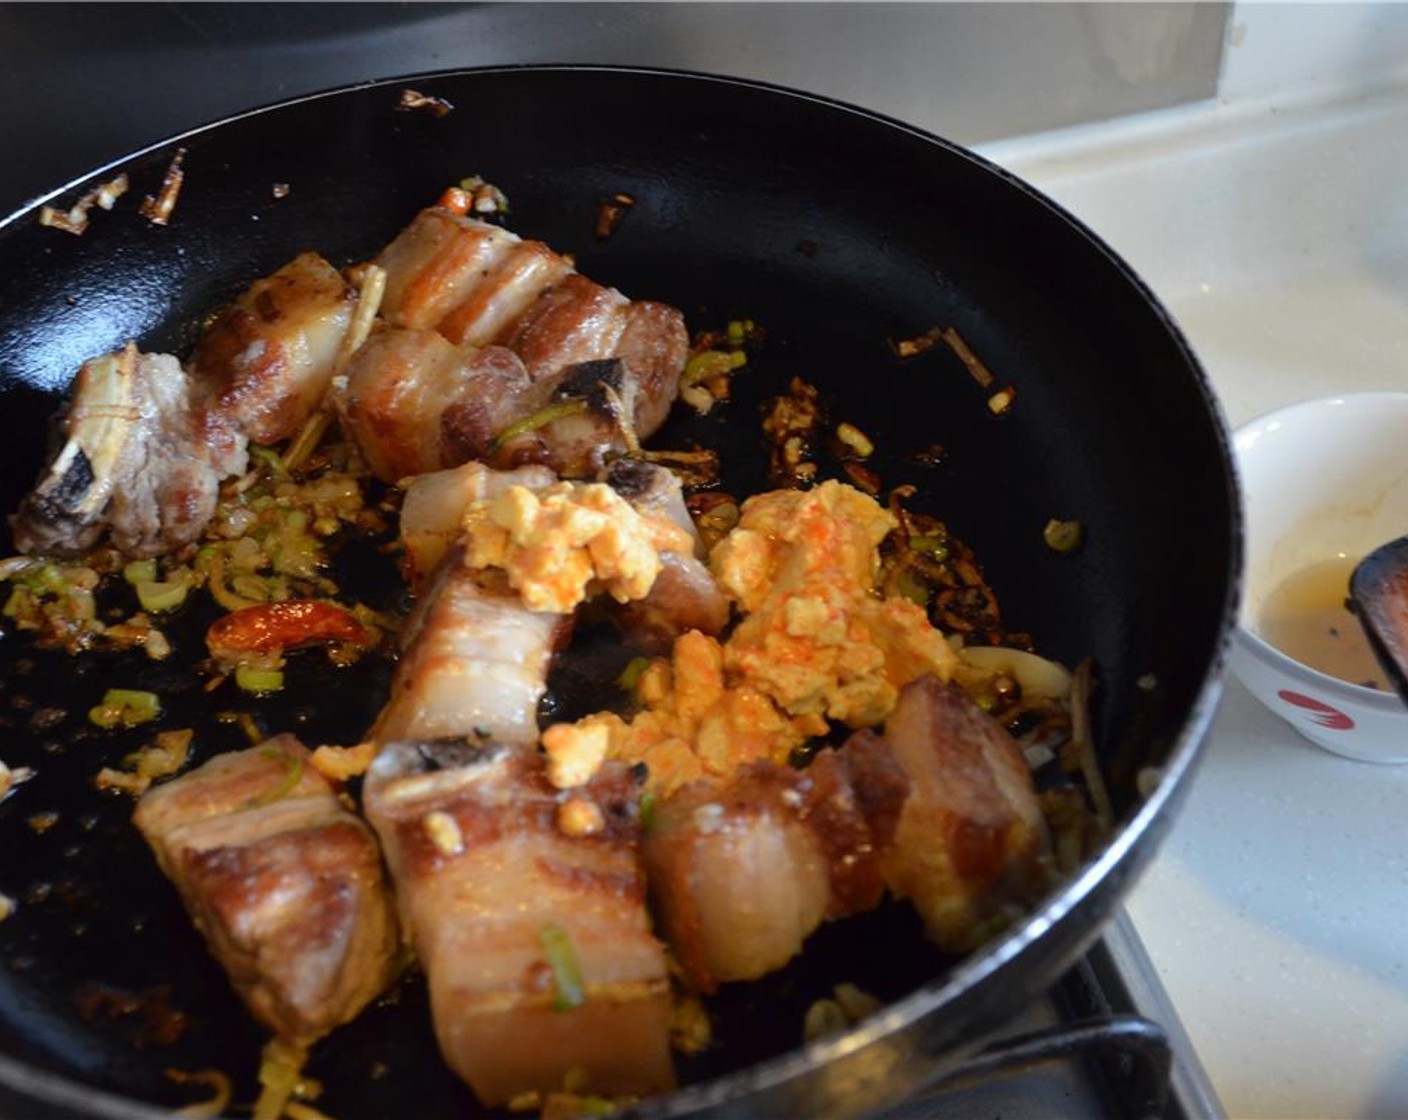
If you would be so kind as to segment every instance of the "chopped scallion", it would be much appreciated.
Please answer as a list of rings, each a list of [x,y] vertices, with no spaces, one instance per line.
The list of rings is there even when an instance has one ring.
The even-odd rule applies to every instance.
[[[530,415],[508,426],[495,436],[490,445],[489,452],[491,454],[507,443],[521,435],[540,429],[558,420],[584,412],[587,408],[587,402],[580,398],[570,398],[549,405]]]
[[[144,582],[152,582],[156,580],[158,575],[157,563],[155,559],[145,559],[128,562],[123,569],[124,580],[135,586]]]
[[[284,767],[284,773],[278,784],[253,798],[248,803],[250,808],[259,808],[273,803],[287,796],[297,787],[304,773],[304,761],[302,757],[291,756],[276,747],[268,747],[261,753],[272,760],[277,761]]]
[[[540,940],[547,962],[551,968],[557,993],[552,1006],[555,1011],[567,1011],[582,1005],[586,999],[584,983],[579,960],[569,935],[560,925],[550,924],[541,928],[539,932]]]
[[[89,721],[100,728],[132,727],[155,720],[161,712],[159,697],[153,692],[125,689],[108,689],[101,703],[89,711]]]
[[[630,691],[634,690],[641,676],[651,663],[649,658],[643,657],[635,657],[629,661],[618,677],[618,683],[623,690]]]
[[[1079,520],[1060,520],[1055,518],[1048,520],[1043,530],[1043,538],[1047,546],[1058,553],[1069,553],[1079,546],[1083,539],[1083,526]]]
[[[280,691],[284,685],[284,673],[281,669],[265,668],[240,663],[235,669],[235,680],[238,687],[245,692],[262,694]]]
[[[166,581],[142,580],[135,582],[135,588],[139,602],[145,611],[158,612],[175,609],[185,601],[189,588],[185,580],[178,579]]]

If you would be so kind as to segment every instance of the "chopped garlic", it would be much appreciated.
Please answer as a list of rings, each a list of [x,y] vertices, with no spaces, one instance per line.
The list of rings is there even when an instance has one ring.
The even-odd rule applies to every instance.
[[[190,728],[158,732],[153,743],[126,757],[123,764],[130,769],[120,770],[106,767],[100,770],[94,784],[101,790],[121,790],[135,797],[142,797],[156,780],[177,773],[188,761],[193,732]]]
[[[566,835],[574,838],[599,834],[603,830],[605,823],[601,809],[594,803],[582,797],[573,797],[562,804],[559,808],[557,816],[557,823],[560,830]]]
[[[849,1024],[844,1010],[836,1001],[828,999],[820,999],[811,1004],[805,1015],[803,1032],[805,1041],[810,1043],[845,1031]]]
[[[833,993],[836,1001],[846,1014],[852,1024],[880,1010],[882,1004],[876,997],[851,983],[845,982],[834,986]]]
[[[20,767],[12,770],[2,761],[0,761],[0,801],[4,800],[13,790],[18,785],[34,776],[34,771],[28,767]]]
[[[505,1107],[511,1112],[525,1112],[539,1110],[542,1106],[542,1093],[538,1090],[527,1090],[512,1096]]]
[[[444,856],[455,856],[461,854],[464,849],[462,834],[455,818],[448,813],[439,810],[428,813],[423,819],[423,825],[428,836],[438,851]]]
[[[683,997],[674,1004],[671,1015],[670,1030],[672,1046],[681,1053],[690,1056],[706,1050],[712,1043],[712,1024],[702,1003],[696,997]]]
[[[582,785],[591,780],[605,759],[609,743],[609,731],[605,725],[598,723],[586,723],[581,725],[567,724],[555,724],[544,730],[541,741],[547,757],[547,778],[555,788],[566,789]]]
[[[836,428],[836,437],[840,442],[862,458],[868,458],[874,451],[874,443],[862,430],[848,422],[843,422]]]
[[[369,741],[349,747],[319,746],[312,753],[310,760],[315,769],[331,780],[340,782],[364,774],[372,762],[376,749],[375,743]]]

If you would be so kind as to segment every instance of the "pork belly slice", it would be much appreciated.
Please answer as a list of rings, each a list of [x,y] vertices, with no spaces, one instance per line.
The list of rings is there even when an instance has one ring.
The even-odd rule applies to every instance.
[[[452,342],[483,346],[496,341],[517,322],[541,293],[572,271],[570,263],[541,242],[527,241],[500,227],[433,206],[419,213],[401,234],[383,250],[376,261],[388,274],[382,310],[389,323],[397,326],[437,329]]]
[[[675,638],[689,629],[717,635],[729,621],[729,601],[699,556],[697,530],[683,500],[679,481],[668,469],[638,460],[617,460],[599,476],[642,514],[671,522],[683,528],[696,543],[696,556],[669,551],[659,553],[661,569],[646,598],[622,604],[605,597],[605,607],[633,643],[652,653],[667,653]],[[401,515],[402,568],[413,588],[421,587],[461,534],[464,513],[474,501],[490,500],[513,485],[541,491],[557,481],[554,472],[539,465],[500,472],[479,463],[469,463],[457,468],[421,475],[407,482]]]
[[[88,550],[109,533],[113,545],[128,556],[152,556],[174,551],[196,540],[215,511],[220,480],[245,469],[247,439],[270,443],[292,436],[324,398],[356,301],[337,270],[316,254],[306,252],[267,278],[259,280],[202,333],[188,375],[174,356],[138,354],[135,346],[85,362],[74,381],[69,408],[60,416],[63,444],[14,520],[16,544],[23,551],[70,555]]]
[[[373,336],[359,350],[347,370],[347,384],[336,400],[343,425],[379,479],[391,482],[489,457],[497,435],[536,409],[545,394],[535,390],[520,358],[503,347],[454,346],[433,330],[388,329]]]
[[[710,994],[723,982],[756,979],[784,965],[802,950],[804,941],[822,922],[875,907],[882,895],[881,854],[889,840],[907,792],[903,777],[884,752],[861,750],[854,757],[843,751],[823,751],[804,772],[765,761],[748,764],[725,786],[703,781],[683,788],[657,806],[642,845],[652,897],[666,939],[692,988]]]
[[[151,556],[177,549],[195,540],[215,510],[220,479],[246,469],[246,440],[223,415],[206,407],[174,356],[140,353],[131,342],[124,349],[85,362],[74,380],[68,405],[58,418],[58,449],[12,520],[15,543],[22,552],[67,555],[85,552],[109,533],[112,544],[129,556]]]
[[[661,426],[675,398],[689,343],[681,313],[665,304],[630,299],[575,272],[569,262],[539,242],[525,241],[495,226],[436,207],[421,212],[377,259],[387,276],[382,312],[392,327],[435,330],[455,345],[476,348],[502,344],[519,356],[538,394],[525,397],[521,420],[556,402],[571,400],[587,404],[586,412],[540,427],[510,446],[494,447],[493,463],[501,467],[541,461],[569,477],[589,476],[633,442],[621,429],[629,428],[637,439],[646,439]],[[613,398],[607,408],[596,398]]]
[[[533,747],[483,741],[393,742],[384,743],[366,778],[364,805],[387,854],[406,927],[428,979],[436,1034],[443,1057],[486,1106],[503,1105],[524,1091],[560,1091],[571,1077],[577,1091],[606,1096],[649,1094],[674,1086],[669,1044],[670,994],[664,952],[650,932],[638,847],[637,784],[626,767],[610,762],[587,785],[562,793],[547,782],[542,757]]]
[[[379,478],[391,482],[477,460],[502,468],[541,463],[566,478],[590,477],[612,458],[629,452],[635,441],[656,431],[667,413],[679,383],[674,377],[659,387],[645,384],[621,357],[565,365],[541,380],[533,380],[520,357],[503,346],[454,346],[434,331],[390,328],[363,345],[348,368],[346,387],[336,397],[343,425]]]
[[[475,501],[490,501],[509,488],[516,485],[542,491],[557,481],[555,473],[545,466],[531,465],[508,471],[498,471],[478,462],[470,462],[457,467],[419,475],[406,482],[400,517],[400,538],[403,549],[403,572],[414,591],[421,587],[462,534],[464,513]]]
[[[256,748],[216,756],[194,771],[149,791],[139,802],[133,819],[218,960],[255,1017],[288,1043],[305,1047],[353,1017],[385,988],[395,974],[399,937],[395,910],[385,881],[378,846],[369,828],[345,807],[328,781],[306,762],[309,753],[292,735],[281,735]]]
[[[620,293],[597,284],[580,274],[574,272],[566,275],[555,285],[543,291],[515,324],[503,342],[520,355],[535,381],[548,378],[564,367],[611,356],[618,352],[631,302]]]
[[[271,275],[256,281],[202,333],[191,361],[192,375],[211,396],[211,405],[252,440],[270,444],[293,436],[324,399],[356,304],[356,293],[333,266],[316,253],[306,251]]]
[[[973,947],[986,920],[1010,906],[1027,905],[1042,882],[1041,859],[1048,849],[1048,836],[1027,763],[1016,741],[958,687],[927,676],[906,685],[880,736],[867,729],[854,734],[845,750],[883,750],[891,754],[906,776],[909,792],[891,844],[882,855],[884,881],[895,894],[910,899],[922,917],[929,937],[946,950],[963,953]]]
[[[404,652],[392,682],[390,698],[369,737],[379,743],[396,739],[432,739],[478,733],[511,743],[535,743],[538,735],[537,706],[545,690],[551,658],[570,633],[569,616],[527,610],[514,591],[484,582],[493,575],[481,576],[462,564],[462,551],[456,547],[446,556],[408,622],[403,636]]]
[[[535,382],[552,388],[542,407],[574,402],[575,410],[505,444],[496,459],[500,466],[531,461],[548,463],[566,477],[584,477],[602,469],[611,458],[625,454],[653,435],[663,424],[677,396],[688,344],[681,315],[667,305],[630,301],[575,274],[544,294],[506,344],[521,356]]]
[[[728,624],[731,603],[704,562],[697,528],[686,506],[679,479],[667,468],[640,460],[617,459],[602,474],[602,479],[642,514],[668,520],[684,529],[696,543],[693,555],[670,551],[660,553],[661,570],[645,598],[611,607],[613,617],[631,642],[655,656],[668,653],[677,637],[690,630],[716,636]]]

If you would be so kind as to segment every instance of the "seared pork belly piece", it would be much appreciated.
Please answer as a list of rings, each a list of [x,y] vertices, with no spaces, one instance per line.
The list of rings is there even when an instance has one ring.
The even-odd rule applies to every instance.
[[[656,431],[672,403],[677,380],[659,390],[632,375],[630,366],[620,357],[568,365],[540,380],[533,381],[519,356],[503,346],[452,345],[434,331],[390,328],[377,334],[360,349],[348,368],[346,388],[336,396],[343,425],[379,478],[389,482],[478,460],[503,468],[539,463],[566,477],[588,477],[612,456],[629,451],[633,441]]]
[[[572,271],[570,263],[540,242],[526,241],[499,227],[460,215],[439,206],[423,210],[399,236],[385,248],[376,261],[388,274],[382,312],[393,325],[438,330],[453,342],[488,345],[512,328],[541,293]]]
[[[403,573],[414,590],[421,587],[463,533],[463,518],[470,505],[477,501],[490,501],[512,486],[523,486],[533,490],[543,490],[557,482],[555,473],[543,466],[528,466],[501,472],[476,461],[455,468],[420,475],[407,482],[401,509],[400,538],[403,549]]]
[[[491,417],[460,374],[460,394],[443,402],[463,413],[447,421],[420,419],[422,441],[440,443],[442,422],[460,441],[483,440],[485,427],[494,428],[475,456],[505,468],[530,462],[547,464],[567,477],[586,477],[661,426],[675,398],[689,343],[681,314],[665,304],[631,300],[576,273],[567,261],[540,243],[525,241],[495,226],[436,207],[423,211],[377,259],[387,276],[382,312],[393,327],[436,331],[458,347],[457,356],[439,358],[437,379],[445,380],[444,365],[463,366],[479,348],[506,347],[519,357],[531,389],[502,378],[495,384]],[[388,410],[414,411],[412,404],[399,405],[408,373],[391,364],[362,370],[362,400],[378,400],[384,429]],[[511,396],[517,400],[513,422],[536,421],[517,431],[497,414]],[[403,385],[396,393],[381,390],[382,383]]]
[[[32,492],[26,497],[12,521],[16,546],[26,553],[75,554],[88,550],[108,532],[114,545],[130,556],[150,556],[180,548],[196,539],[215,510],[220,479],[246,469],[246,439],[221,413],[208,408],[174,356],[141,354],[130,342],[123,350],[85,362],[74,381],[69,405],[59,420],[62,443]]]
[[[904,776],[883,751],[823,751],[805,771],[762,761],[747,765],[726,786],[704,781],[687,786],[657,805],[642,846],[652,897],[666,939],[692,988],[710,994],[723,982],[755,979],[787,964],[821,922],[874,908],[883,894],[881,856],[891,837],[907,792]]]
[[[730,618],[730,602],[703,560],[697,528],[685,504],[679,479],[665,467],[639,460],[618,459],[602,473],[602,479],[642,514],[668,520],[682,527],[696,543],[693,555],[673,551],[660,553],[661,569],[646,598],[613,606],[613,616],[629,640],[653,655],[667,654],[678,636],[692,629],[713,636],[721,632]]]
[[[542,756],[530,746],[458,741],[424,742],[385,742],[365,779],[365,810],[382,839],[411,941],[428,977],[436,1036],[445,1060],[487,1106],[502,1105],[525,1091],[559,1092],[570,1079],[577,1091],[606,1096],[649,1094],[674,1085],[669,1046],[670,994],[664,952],[650,931],[637,843],[639,790],[627,767],[608,763],[588,784],[562,792],[547,782]]]
[[[203,332],[188,375],[173,356],[139,354],[134,346],[86,362],[75,379],[68,408],[62,419],[64,444],[14,518],[16,545],[23,551],[66,555],[86,551],[109,532],[112,544],[128,556],[151,556],[174,551],[196,540],[214,513],[221,479],[246,469],[246,441],[274,442],[294,435],[324,398],[357,301],[339,273],[317,254],[305,253],[272,275],[258,281]]]
[[[377,333],[362,346],[348,368],[346,389],[337,395],[343,425],[362,452],[374,474],[388,483],[491,456],[496,435],[533,410],[538,396],[520,358],[505,347],[454,346],[435,331],[390,329]]]
[[[377,842],[368,827],[343,805],[332,785],[306,762],[309,752],[290,735],[281,735],[256,748],[217,756],[194,771],[149,791],[140,801],[133,818],[165,872],[178,889],[188,911],[254,1016],[287,1042],[304,1047],[350,1019],[382,991],[394,975],[399,944],[397,918],[384,878]]]
[[[541,380],[532,380],[520,357],[503,346],[452,345],[435,332],[389,328],[361,347],[348,368],[346,388],[336,396],[343,425],[379,478],[389,482],[478,460],[503,469],[538,463],[567,478],[584,478],[596,473],[609,458],[627,453],[637,440],[657,430],[674,399],[677,378],[659,386],[643,382],[620,356],[565,366]]]
[[[501,341],[521,356],[534,381],[549,379],[565,368],[613,357],[624,363],[643,398],[639,422],[640,429],[654,431],[663,421],[673,399],[688,347],[682,316],[675,308],[651,301],[631,301],[616,290],[603,287],[574,271],[541,295]]]
[[[390,698],[369,737],[378,742],[402,739],[428,740],[479,733],[512,743],[535,743],[538,735],[537,706],[546,689],[546,677],[553,653],[565,642],[570,630],[570,616],[526,610],[517,594],[489,583],[493,575],[481,575],[463,565],[461,549],[448,553],[409,620],[403,636],[404,652],[392,682]]]
[[[728,623],[730,603],[699,556],[698,534],[684,501],[678,480],[668,469],[638,460],[623,459],[615,461],[600,477],[643,515],[678,525],[696,544],[694,555],[667,550],[659,552],[661,569],[645,598],[625,603],[607,600],[607,608],[632,641],[654,654],[667,652],[677,635],[691,629],[715,635]],[[557,477],[547,468],[532,466],[499,472],[477,462],[419,476],[407,482],[401,517],[404,573],[414,589],[421,585],[462,533],[465,512],[475,501],[489,501],[516,484],[540,492],[555,483]]]
[[[356,293],[331,264],[314,252],[305,252],[271,275],[257,281],[229,307],[221,312],[200,338],[191,362],[192,375],[208,389],[214,408],[232,421],[236,428],[258,443],[273,443],[293,436],[325,397],[356,303]]]
[[[911,899],[923,919],[930,938],[944,948],[958,953],[972,948],[984,922],[1008,906],[1027,904],[1041,880],[1041,858],[1048,848],[1047,831],[1024,755],[1006,730],[956,686],[928,676],[906,685],[880,736],[867,729],[854,734],[845,751],[887,751],[905,774],[909,791],[891,844],[882,855],[885,883],[897,895]]]
[[[497,437],[487,458],[495,465],[504,467],[541,462],[567,478],[585,478],[596,474],[610,459],[628,453],[660,427],[678,390],[678,376],[651,381],[643,380],[622,356],[580,362],[536,383],[523,419]]]

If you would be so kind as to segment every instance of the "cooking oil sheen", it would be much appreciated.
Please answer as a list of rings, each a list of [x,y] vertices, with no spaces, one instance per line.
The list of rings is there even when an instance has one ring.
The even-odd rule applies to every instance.
[[[1377,689],[1384,687],[1381,669],[1358,620],[1348,609],[1349,581],[1359,558],[1341,557],[1311,565],[1288,576],[1266,597],[1259,622],[1259,633],[1266,641],[1298,662],[1345,681]]]

